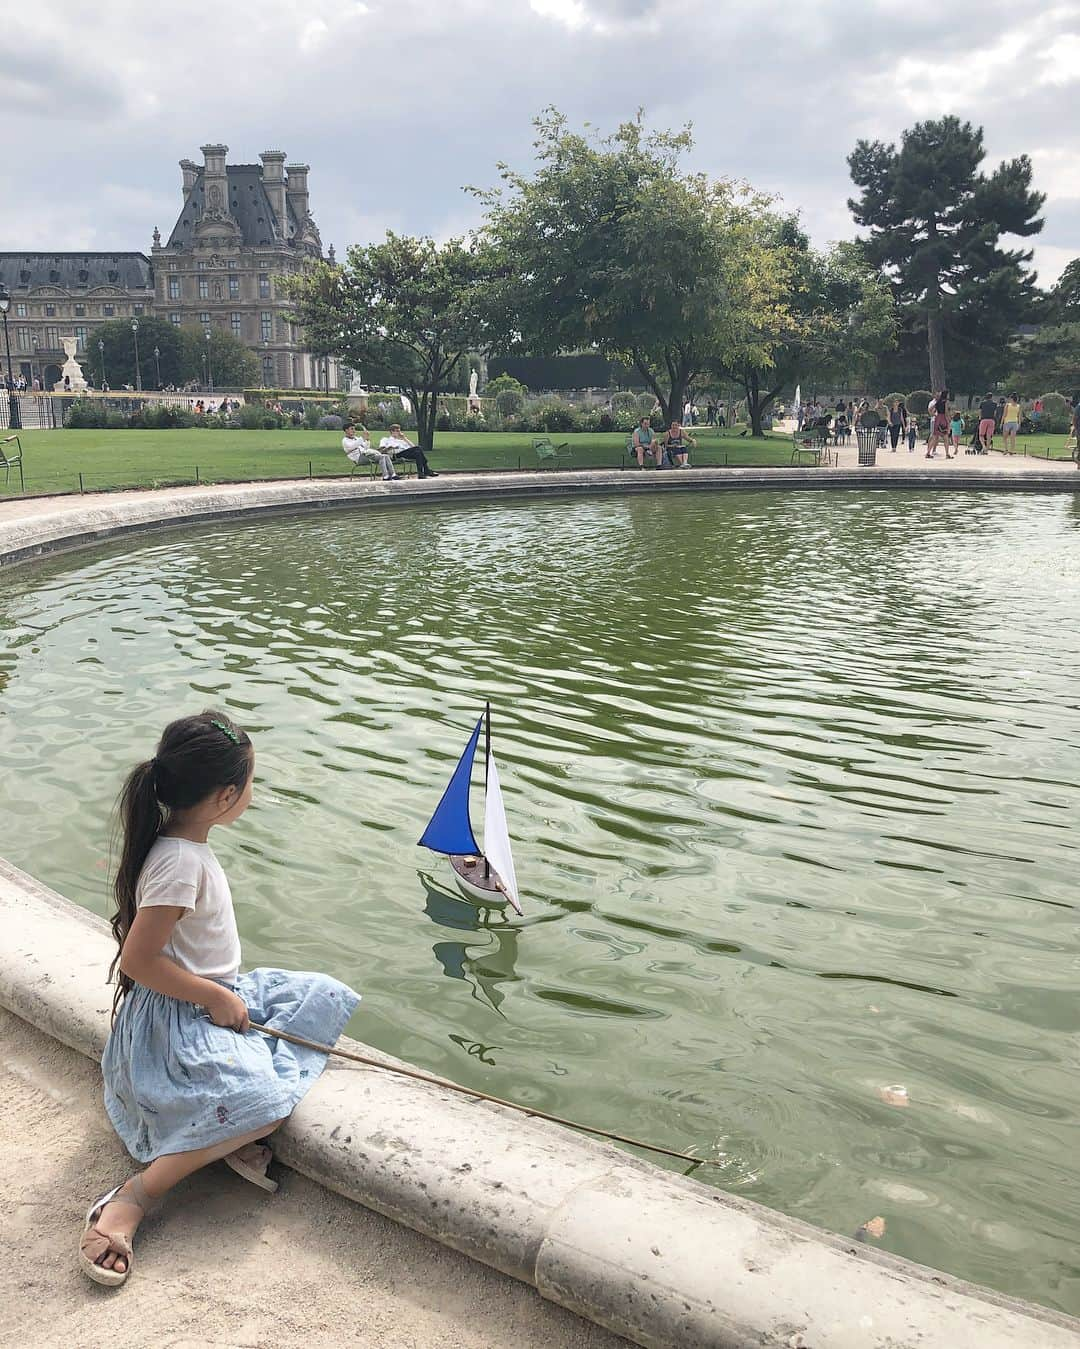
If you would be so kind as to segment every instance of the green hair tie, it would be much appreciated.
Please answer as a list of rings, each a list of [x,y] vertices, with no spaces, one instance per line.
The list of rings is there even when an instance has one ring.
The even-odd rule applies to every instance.
[[[216,720],[211,720],[209,724],[220,730],[235,744],[240,745],[240,738],[234,730],[223,722]]]

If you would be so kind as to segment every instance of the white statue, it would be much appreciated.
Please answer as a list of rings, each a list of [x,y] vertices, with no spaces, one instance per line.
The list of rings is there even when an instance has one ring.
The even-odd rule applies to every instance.
[[[469,392],[467,402],[467,410],[470,415],[474,415],[482,416],[482,404],[477,392],[478,384],[478,372],[474,369],[470,373],[469,388]]]
[[[80,365],[76,358],[78,343],[77,337],[73,336],[61,339],[66,358],[61,374],[61,379],[54,384],[54,392],[60,393],[69,392],[84,392],[88,386]]]

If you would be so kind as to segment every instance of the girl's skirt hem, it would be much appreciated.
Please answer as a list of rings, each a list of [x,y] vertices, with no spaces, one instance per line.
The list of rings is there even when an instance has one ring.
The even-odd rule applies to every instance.
[[[132,1157],[145,1164],[161,1156],[200,1150],[271,1125],[291,1114],[323,1071],[328,1055],[250,1029],[245,1035],[215,1025],[203,1008],[136,985],[125,997],[103,1053],[104,1102],[110,1120]],[[333,1047],[358,1004],[360,996],[343,983],[322,974],[258,968],[225,983],[243,999],[254,1022]]]

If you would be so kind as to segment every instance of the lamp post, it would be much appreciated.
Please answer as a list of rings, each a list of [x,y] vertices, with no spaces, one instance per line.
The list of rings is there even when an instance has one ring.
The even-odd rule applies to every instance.
[[[160,391],[162,387],[160,369],[160,352],[159,347],[155,345],[153,352],[155,362],[156,382],[156,388]]]
[[[105,348],[103,339],[99,339],[98,344],[100,359],[101,387],[102,393],[105,393],[106,382],[104,353]]]
[[[131,327],[133,333],[136,373],[136,391],[142,392],[142,385],[141,368],[139,359],[138,344],[138,330],[139,326],[137,318],[132,318]]]
[[[7,382],[9,405],[9,430],[21,430],[21,411],[18,397],[15,390],[12,369],[8,325],[8,311],[10,307],[11,299],[6,289],[0,287],[0,315],[2,313],[7,370]]]
[[[38,368],[38,356],[39,340],[36,334],[32,334],[31,340],[32,346],[32,357],[31,361],[32,377],[32,383],[38,379],[36,372]],[[38,381],[38,391],[43,393],[43,379]]]
[[[208,328],[205,333],[206,349],[206,356],[208,379],[209,393],[214,394],[214,388],[212,362],[211,332]]]

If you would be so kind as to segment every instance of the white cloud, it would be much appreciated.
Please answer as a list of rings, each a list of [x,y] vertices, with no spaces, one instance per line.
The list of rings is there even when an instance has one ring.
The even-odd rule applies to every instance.
[[[793,9],[787,0],[732,6],[705,0],[310,0],[189,0],[182,10],[119,0],[97,7],[91,23],[74,0],[52,0],[20,14],[15,83],[6,85],[5,134],[11,152],[0,163],[0,248],[148,247],[155,223],[168,233],[180,208],[179,158],[198,158],[201,143],[224,140],[232,162],[250,162],[272,144],[311,164],[311,204],[325,241],[338,247],[379,237],[386,228],[447,237],[477,221],[481,208],[461,186],[494,184],[499,159],[527,168],[533,140],[532,117],[554,102],[579,126],[586,121],[606,131],[643,107],[652,126],[695,125],[694,166],[717,176],[741,177],[781,194],[819,242],[855,233],[845,202],[852,190],[845,160],[858,137],[895,141],[910,123],[951,109],[985,126],[988,164],[1030,150],[1039,188],[1048,193],[1046,238],[1033,241],[1044,280],[1058,271],[1070,244],[1080,189],[1080,130],[1070,112],[1080,67],[1080,4],[1013,0],[896,0],[819,0]]]

